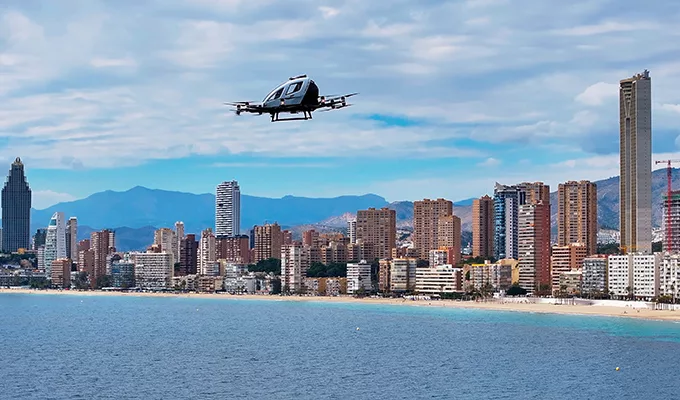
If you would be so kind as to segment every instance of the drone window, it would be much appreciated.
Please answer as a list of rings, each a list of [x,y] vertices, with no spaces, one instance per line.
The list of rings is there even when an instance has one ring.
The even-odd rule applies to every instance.
[[[298,82],[294,84],[290,84],[289,86],[286,94],[291,94],[299,91],[302,87],[302,82]]]
[[[279,98],[283,93],[283,88],[282,88],[277,91],[276,92],[271,98],[271,100],[274,100]]]

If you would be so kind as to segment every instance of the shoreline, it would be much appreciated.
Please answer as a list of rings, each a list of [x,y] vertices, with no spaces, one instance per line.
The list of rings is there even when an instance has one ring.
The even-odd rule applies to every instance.
[[[411,300],[399,298],[357,298],[349,296],[330,297],[324,296],[289,296],[244,294],[240,295],[201,293],[151,293],[135,292],[131,293],[119,292],[62,290],[50,289],[46,290],[28,289],[12,289],[0,288],[0,295],[9,293],[24,294],[64,295],[81,296],[116,296],[149,297],[197,298],[235,300],[301,301],[325,303],[350,303],[449,308],[487,310],[572,315],[610,317],[623,317],[662,321],[680,321],[680,311],[640,309],[633,309],[629,307],[594,305],[560,305],[544,303],[520,303],[514,302],[502,303],[495,301],[484,302],[447,300]]]

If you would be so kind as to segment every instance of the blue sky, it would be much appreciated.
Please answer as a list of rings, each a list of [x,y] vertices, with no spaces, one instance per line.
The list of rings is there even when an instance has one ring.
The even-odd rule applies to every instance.
[[[649,68],[653,84],[654,159],[677,158],[680,130],[680,54],[677,49],[680,6],[674,0],[659,0],[646,7],[629,0],[594,0],[568,3],[549,0],[493,0],[442,1],[276,0],[62,0],[58,2],[8,0],[0,11],[0,163],[7,167],[17,155],[24,159],[37,208],[108,189],[125,190],[137,185],[200,193],[211,192],[223,180],[238,179],[245,194],[278,197],[288,194],[317,197],[375,192],[391,201],[441,197],[458,200],[492,192],[494,182],[511,183],[542,180],[554,186],[566,180],[599,179],[618,174],[618,81]],[[259,100],[281,81],[304,72],[312,76],[326,95],[359,91],[354,107],[317,115],[313,121],[270,123],[267,116],[233,115],[221,104],[225,101]]]

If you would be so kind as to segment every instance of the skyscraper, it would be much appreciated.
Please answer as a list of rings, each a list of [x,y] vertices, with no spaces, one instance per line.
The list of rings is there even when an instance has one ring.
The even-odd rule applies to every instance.
[[[357,226],[356,231],[357,241],[359,241],[364,245],[368,245],[373,247],[373,257],[378,259],[391,258],[392,254],[392,249],[396,248],[396,211],[385,207],[380,209],[370,208],[366,210],[359,210],[357,213]]]
[[[531,293],[535,293],[544,285],[549,286],[551,282],[550,271],[551,252],[550,243],[550,205],[540,201],[527,204],[523,204],[519,207],[518,228],[519,277],[519,285]]]
[[[240,189],[237,181],[226,181],[216,186],[215,236],[218,238],[237,236],[240,234]]]
[[[70,217],[67,223],[66,228],[66,257],[72,260],[77,260],[78,256],[77,222],[77,217]]]
[[[3,232],[2,239],[2,250],[9,252],[15,252],[20,248],[29,249],[30,243],[30,215],[32,195],[31,190],[24,174],[24,165],[18,156],[12,164],[9,173],[2,191],[2,228]]]
[[[413,238],[414,245],[421,259],[427,259],[430,250],[438,249],[438,225],[440,217],[453,215],[453,202],[441,198],[436,200],[425,199],[421,201],[415,201],[413,207],[413,223],[414,227]]]
[[[44,253],[44,263],[45,273],[49,280],[51,279],[52,267],[52,262],[58,259],[66,258],[66,235],[65,218],[63,212],[55,212],[50,220],[47,230]]]
[[[519,259],[519,215],[519,207],[526,204],[543,204],[550,208],[550,193],[549,186],[541,182],[529,183],[525,182],[512,186],[502,185],[497,183],[494,190],[494,246],[495,258],[500,260],[506,258]],[[550,232],[547,230],[548,243],[550,239]]]
[[[558,238],[558,246],[567,246],[578,243],[584,245],[587,255],[597,254],[597,234],[598,228],[597,215],[597,185],[588,181],[570,181],[558,185],[558,209],[557,216]]]
[[[494,256],[494,201],[490,196],[486,195],[478,199],[473,200],[472,211],[472,256],[479,257],[489,258]]]
[[[651,80],[648,70],[642,73],[620,81],[620,222],[621,248],[625,253],[638,252],[651,252],[652,233],[651,180],[651,156],[652,152],[651,143],[652,138],[651,125]]]

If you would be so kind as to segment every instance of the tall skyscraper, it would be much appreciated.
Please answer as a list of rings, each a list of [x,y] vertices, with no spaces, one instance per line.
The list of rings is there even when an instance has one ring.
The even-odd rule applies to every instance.
[[[640,252],[651,252],[652,233],[651,170],[652,141],[651,102],[651,80],[648,70],[620,82],[620,219],[621,248],[625,253]]]
[[[519,207],[518,230],[519,276],[519,285],[531,293],[535,293],[544,285],[550,286],[551,282],[550,271],[551,254],[550,239],[550,205],[539,201],[538,203],[524,204]]]
[[[558,207],[557,217],[558,239],[558,246],[567,246],[578,243],[584,245],[587,255],[592,255],[597,253],[597,234],[598,228],[597,215],[597,185],[589,181],[570,181],[558,185]]]
[[[44,263],[45,273],[49,280],[51,279],[52,269],[52,262],[58,259],[66,258],[66,230],[64,212],[55,212],[50,220],[47,230],[44,253]]]
[[[66,257],[77,262],[78,254],[77,224],[77,217],[70,217],[66,225]]]
[[[216,240],[215,236],[210,228],[209,228],[202,231],[201,237],[199,242],[198,251],[198,273],[202,275],[209,275],[217,259],[216,256]]]
[[[680,191],[672,191],[671,196],[671,202],[670,206],[671,220],[670,228],[671,232],[671,242],[669,247],[668,242],[664,239],[663,246],[663,250],[666,252],[671,252],[676,253],[680,252]],[[668,194],[663,194],[663,215],[666,216],[668,212]],[[667,220],[664,216],[663,221],[663,232],[668,232]]]
[[[94,286],[99,278],[106,275],[107,265],[107,257],[116,251],[115,246],[115,232],[111,230],[106,229],[96,232],[92,232],[90,236],[90,249],[92,253],[92,259],[93,263],[92,268],[92,276],[90,276],[91,284]],[[84,267],[78,266],[82,269]]]
[[[215,231],[215,235],[217,238],[237,236],[240,234],[240,189],[237,181],[225,181],[217,186],[216,191]]]
[[[415,201],[413,205],[413,224],[414,228],[413,237],[413,242],[420,259],[428,259],[429,250],[438,249],[438,225],[440,217],[453,215],[453,202],[441,198],[436,200],[425,199],[421,201]]]
[[[392,249],[396,248],[396,211],[385,207],[380,209],[370,208],[366,210],[359,210],[357,213],[357,241],[367,245],[372,246],[373,257],[380,259],[392,257]]]
[[[198,259],[198,242],[194,234],[187,234],[180,242],[180,269],[176,276],[192,275],[197,273]]]
[[[500,260],[505,258],[520,259],[518,246],[519,234],[519,206],[527,204],[535,204],[542,203],[550,207],[550,197],[549,186],[541,182],[529,183],[526,182],[511,186],[503,185],[497,183],[494,190],[494,246],[495,258]]]
[[[179,262],[179,243],[177,239],[175,231],[169,228],[159,228],[154,233],[154,244],[160,247],[162,252],[170,253],[172,255],[171,260],[173,267],[176,262]]]
[[[2,239],[2,250],[9,252],[16,252],[19,248],[29,249],[30,243],[30,214],[32,197],[32,193],[24,173],[24,165],[18,156],[11,166],[9,173],[2,191],[2,228],[3,232]]]
[[[473,257],[479,257],[490,258],[494,256],[494,201],[490,196],[486,195],[478,199],[473,200],[472,211],[472,253]]]

